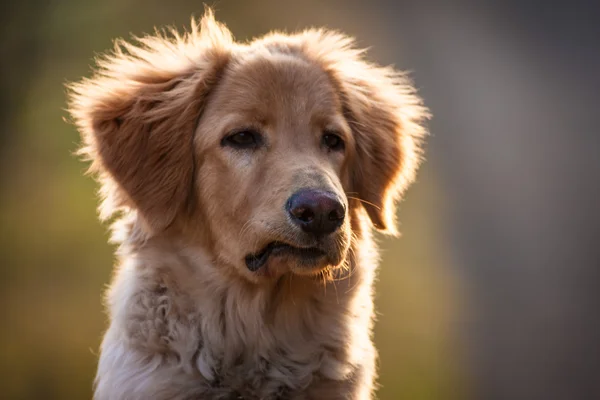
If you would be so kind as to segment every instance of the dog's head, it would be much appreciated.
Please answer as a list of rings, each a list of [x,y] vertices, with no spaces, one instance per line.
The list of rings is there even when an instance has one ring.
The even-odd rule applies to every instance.
[[[419,144],[424,131],[420,123],[427,113],[405,76],[365,62],[348,37],[334,33],[312,30],[295,35],[272,34],[247,45],[235,44],[226,28],[215,22],[210,12],[184,36],[143,38],[138,46],[118,42],[116,52],[100,61],[100,69],[92,78],[72,86],[70,110],[84,138],[83,152],[93,160],[92,169],[100,174],[105,200],[102,209],[106,217],[123,208],[136,210],[148,235],[158,235],[174,226],[203,227],[202,239],[217,259],[253,280],[289,271],[309,275],[344,263],[350,245],[352,224],[364,208],[376,229],[394,233],[395,201],[413,179],[419,157]]]

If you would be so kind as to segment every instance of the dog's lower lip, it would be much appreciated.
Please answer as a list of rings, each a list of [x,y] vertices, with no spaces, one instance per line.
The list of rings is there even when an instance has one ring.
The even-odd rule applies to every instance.
[[[263,266],[271,255],[287,254],[294,255],[305,258],[317,258],[326,254],[320,249],[315,247],[303,248],[295,247],[285,243],[279,242],[270,242],[264,249],[257,253],[251,254],[245,257],[245,261],[247,268],[251,271],[256,271]]]

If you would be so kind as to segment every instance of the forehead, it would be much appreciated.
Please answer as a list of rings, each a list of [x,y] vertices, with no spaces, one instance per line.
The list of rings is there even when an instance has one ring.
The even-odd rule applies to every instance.
[[[232,63],[225,73],[215,92],[211,103],[216,110],[232,113],[268,124],[287,122],[294,124],[301,123],[317,123],[321,120],[325,120],[341,112],[341,104],[329,77],[320,67],[292,55],[271,54],[258,56],[248,55]]]

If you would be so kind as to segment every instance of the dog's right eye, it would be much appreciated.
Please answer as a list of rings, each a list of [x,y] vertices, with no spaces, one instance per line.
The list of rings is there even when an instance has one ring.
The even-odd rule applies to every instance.
[[[262,136],[258,132],[251,130],[242,130],[230,134],[222,139],[221,144],[223,146],[227,146],[232,147],[238,149],[256,149],[261,145],[263,141]]]

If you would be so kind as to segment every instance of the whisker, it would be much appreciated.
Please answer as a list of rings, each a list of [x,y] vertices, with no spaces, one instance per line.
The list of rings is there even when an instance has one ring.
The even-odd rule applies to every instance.
[[[331,282],[334,289],[336,300],[336,304],[339,304],[338,290],[337,289],[336,280],[334,279],[332,279]]]
[[[353,199],[359,201],[359,202],[367,204],[372,206],[379,210],[382,208],[373,203],[360,198],[351,196],[346,196],[350,199]]]

